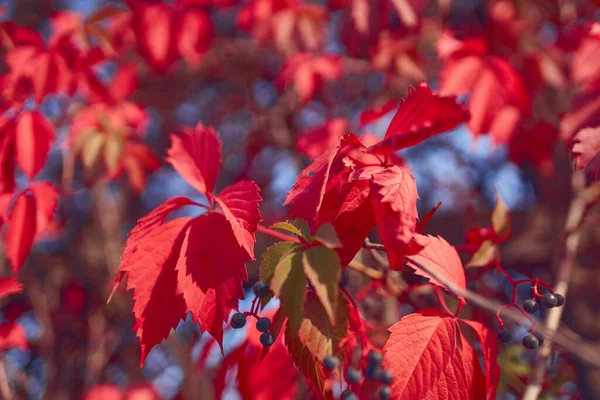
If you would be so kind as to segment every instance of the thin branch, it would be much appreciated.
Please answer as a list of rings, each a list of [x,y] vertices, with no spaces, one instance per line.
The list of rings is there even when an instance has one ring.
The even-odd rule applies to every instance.
[[[571,204],[565,224],[566,239],[564,256],[560,263],[555,286],[555,293],[560,293],[566,300],[568,292],[568,285],[576,264],[576,258],[580,240],[582,223],[589,209],[600,196],[600,184],[596,183],[588,188],[583,188],[585,184],[585,177],[581,174],[574,174],[572,183],[581,187],[575,188],[578,192]],[[558,342],[554,336],[559,326],[564,307],[556,307],[549,310],[544,325],[548,333],[547,338],[542,345],[538,353],[538,357],[534,366],[524,393],[523,400],[537,400],[541,393],[547,366],[547,362],[552,350],[552,340]]]
[[[0,391],[2,394],[2,398],[7,400],[11,400],[13,398],[13,394],[8,381],[8,378],[6,370],[4,363],[4,359],[0,357]]]
[[[362,273],[370,278],[375,280],[379,280],[383,279],[384,275],[384,272],[369,267],[355,260],[353,260],[348,264],[348,268],[349,267],[361,273]]]

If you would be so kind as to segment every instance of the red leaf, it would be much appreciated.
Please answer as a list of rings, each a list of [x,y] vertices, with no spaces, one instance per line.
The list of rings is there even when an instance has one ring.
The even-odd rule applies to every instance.
[[[16,126],[16,137],[17,161],[21,169],[29,179],[32,179],[43,167],[47,159],[51,143],[55,137],[53,128],[49,121],[38,111],[26,111],[19,116]]]
[[[137,221],[137,223],[128,236],[121,258],[121,262],[119,268],[119,274],[108,300],[109,303],[121,281],[127,272],[130,272],[131,266],[134,265],[140,249],[146,241],[146,237],[152,235],[153,230],[157,229],[163,224],[170,213],[184,206],[197,204],[187,198],[183,197],[175,197],[164,202],[145,216]]]
[[[125,391],[123,400],[161,400],[161,396],[159,395],[151,382],[137,382],[129,385]]]
[[[190,130],[184,131],[180,136],[173,134],[171,136],[172,145],[167,151],[168,156],[167,161],[171,163],[175,169],[189,184],[202,193],[209,196],[213,189],[218,174],[221,161],[221,143],[216,132],[211,128],[204,128],[203,124],[198,124],[194,131]]]
[[[480,134],[490,132],[495,139],[495,143],[505,143],[508,138],[506,133],[500,132],[512,132],[520,118],[531,114],[531,99],[522,77],[508,61],[501,57],[491,56],[485,59],[484,66],[478,80],[473,87],[469,107],[471,118],[468,125],[475,138]],[[518,113],[518,117],[503,121],[499,112],[508,107],[514,107],[514,111]]]
[[[554,149],[559,136],[559,132],[556,125],[543,121],[537,121],[527,124],[521,124],[520,128],[512,137],[509,143],[509,158],[517,164],[522,165],[527,161],[538,170],[543,175],[548,176],[552,174],[554,170],[553,159]]]
[[[495,400],[501,373],[500,368],[497,362],[497,358],[499,353],[496,334],[479,322],[475,321],[460,319],[460,321],[466,324],[476,332],[481,344],[485,370],[486,392],[485,400]]]
[[[149,64],[155,72],[162,74],[166,72],[173,63],[177,57],[176,40],[177,23],[175,14],[172,8],[168,4],[158,3],[157,4],[141,5],[134,10],[133,15],[132,25],[136,35],[136,39],[139,52]]]
[[[456,380],[458,384],[463,386],[467,391],[467,398],[473,400],[479,400],[486,399],[486,377],[484,376],[479,359],[478,355],[468,341],[461,334],[460,336],[462,348],[462,352],[457,349],[456,353],[458,357],[461,357],[461,362],[452,364],[462,364],[464,369],[464,377],[462,381]],[[495,390],[493,398],[487,398],[487,400],[495,400]]]
[[[296,180],[292,189],[285,200],[284,205],[291,204],[291,212],[296,218],[300,218],[306,220],[314,230],[317,220],[317,216],[321,207],[326,190],[329,177],[337,175],[343,167],[338,156],[341,152],[347,148],[352,149],[362,147],[360,141],[356,135],[352,133],[348,133],[339,138],[338,142],[334,148],[328,153],[324,153],[316,159],[307,167],[303,170]]]
[[[330,55],[315,55],[308,53],[297,53],[286,60],[279,77],[279,81],[285,84],[293,83],[296,91],[302,103],[309,101],[322,86],[323,81],[327,81],[340,79],[342,75],[342,66],[339,57]]]
[[[132,141],[128,141],[126,144],[124,153],[122,159],[122,166],[125,171],[127,171],[129,182],[133,190],[137,193],[141,192],[146,186],[148,174],[159,169],[161,164],[158,158],[146,144]]]
[[[301,133],[296,143],[297,150],[313,160],[322,154],[327,152],[336,145],[340,137],[348,131],[349,125],[347,120],[343,118],[335,118],[325,123],[325,124]]]
[[[54,217],[56,212],[56,207],[58,203],[58,197],[59,195],[56,189],[51,183],[43,181],[38,181],[31,184],[29,188],[33,195],[35,200],[36,210],[36,236],[40,236],[44,234],[48,228]]]
[[[381,117],[395,109],[397,106],[396,100],[392,99],[384,104],[366,110],[361,113],[359,120],[361,125],[366,125],[381,118]]]
[[[93,387],[83,396],[83,400],[122,400],[123,396],[122,392],[120,388],[114,385],[110,384],[102,384]]]
[[[23,287],[22,283],[19,282],[16,277],[4,277],[0,279],[0,299],[1,299],[10,295],[20,293],[22,292]]]
[[[386,248],[391,268],[399,271],[404,268],[404,256],[415,251],[412,240],[414,236],[417,217],[416,201],[418,197],[416,185],[414,178],[407,170],[398,166],[394,166],[385,170],[373,171],[370,179],[371,191],[371,203],[375,213],[380,236]],[[377,167],[366,167],[365,169]]]
[[[8,217],[8,228],[6,232],[6,252],[12,271],[16,273],[22,265],[29,254],[33,243],[36,231],[36,208],[35,199],[26,192],[22,192],[18,196]]]
[[[440,73],[440,94],[445,95],[463,95],[470,92],[479,77],[484,64],[483,58],[478,55],[472,55],[462,56],[453,57],[445,63]]]
[[[116,101],[123,101],[129,97],[138,88],[138,78],[137,67],[132,64],[127,65],[121,65],[112,78],[110,83],[109,90],[111,97]]]
[[[390,153],[400,149],[413,146],[431,137],[453,129],[468,119],[468,114],[462,105],[457,104],[455,96],[444,97],[434,94],[425,84],[421,84],[415,89],[411,89],[408,96],[401,105],[391,122],[386,133],[384,140],[368,148],[368,152],[380,154]]]
[[[230,225],[222,214],[210,213],[193,219],[189,226],[185,229],[181,252],[176,268],[177,272],[177,285],[178,293],[182,293],[186,304],[186,311],[191,312],[194,320],[198,321],[202,330],[209,331],[223,349],[223,324],[232,309],[237,309],[239,300],[244,298],[242,287],[242,280],[248,280],[245,263],[249,258],[245,250],[240,247]]]
[[[184,299],[178,286],[176,266],[180,255],[185,232],[190,223],[191,218],[178,218],[150,229],[150,224],[143,228],[143,240],[137,240],[130,234],[122,259],[120,275],[128,274],[127,290],[133,290],[132,296],[134,303],[133,310],[135,317],[134,329],[140,339],[141,349],[141,366],[152,348],[168,336],[170,330],[175,328],[181,319],[185,318],[187,307]]]
[[[576,133],[573,138],[573,145],[571,150],[574,158],[574,165],[576,170],[586,168],[590,162],[600,151],[600,127],[594,128],[585,128]]]
[[[238,243],[247,253],[249,257],[253,260],[255,259],[254,254],[255,233],[257,229],[257,225],[262,219],[259,212],[259,203],[262,199],[259,194],[259,189],[255,182],[251,181],[240,181],[229,186],[221,192],[215,199],[219,205],[223,210],[225,216],[231,225],[234,234]]]
[[[384,347],[384,366],[392,372],[394,379],[391,385],[392,397],[397,400],[410,399],[465,399],[465,388],[460,385],[464,377],[457,381],[457,371],[462,365],[461,357],[457,355],[456,334],[457,330],[456,321],[451,317],[436,309],[424,309],[403,318],[390,328],[391,335]]]
[[[266,400],[277,399],[290,400],[294,399],[298,386],[298,370],[295,366],[291,357],[283,343],[282,336],[277,336],[275,342],[261,361],[261,355],[263,348],[259,341],[261,333],[256,329],[255,324],[249,324],[246,342],[226,356],[217,372],[215,380],[216,398],[222,398],[222,392],[226,385],[226,377],[229,372],[236,368],[237,389],[244,400]],[[267,317],[273,320],[273,313],[262,314],[262,316]],[[273,371],[277,371],[277,379],[273,379]]]
[[[204,53],[210,48],[214,34],[214,30],[212,21],[209,15],[205,12],[197,9],[190,8],[184,10],[179,21],[179,31],[177,41],[178,50],[189,65],[196,66],[201,62]]]
[[[587,33],[582,39],[573,57],[571,75],[575,83],[585,86],[595,81],[600,76],[600,70],[597,61],[600,57],[600,24],[596,22],[590,25],[589,31]]]
[[[581,130],[588,127],[595,127],[600,126],[600,85],[594,89],[588,92],[582,93],[574,98],[571,104],[571,109],[561,118],[560,125],[560,137],[566,141],[571,140],[576,133]]]
[[[29,346],[24,328],[20,325],[16,323],[12,322],[5,322],[0,324],[0,351],[7,350],[11,348],[16,347],[23,349],[27,349]]]
[[[12,193],[15,188],[15,142],[14,138],[15,132],[15,125],[13,119],[0,120],[1,125],[0,128],[0,193]]]
[[[417,254],[412,256],[411,258],[423,265],[434,271],[445,281],[451,282],[458,287],[466,290],[466,279],[463,266],[460,258],[455,248],[442,238],[438,236],[422,235],[416,234],[417,241],[425,247]],[[444,284],[416,265],[410,265],[416,269],[415,274],[431,279],[430,282],[443,288],[447,287]]]

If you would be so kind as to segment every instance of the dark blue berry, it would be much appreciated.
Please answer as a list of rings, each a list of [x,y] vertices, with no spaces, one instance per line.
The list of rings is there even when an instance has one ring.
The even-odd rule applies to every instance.
[[[246,316],[242,313],[236,313],[232,316],[231,320],[231,324],[232,328],[236,329],[240,329],[246,325]]]
[[[256,329],[260,332],[266,332],[270,329],[271,325],[271,322],[269,318],[264,317],[257,319],[256,325]]]
[[[341,277],[339,283],[339,287],[342,288],[346,287],[349,281],[349,274],[347,270],[348,269],[343,269],[341,273]]]
[[[532,314],[538,311],[539,307],[538,303],[535,300],[531,299],[526,299],[523,304],[523,308],[527,313]]]
[[[558,300],[557,298],[554,294],[550,293],[547,293],[543,295],[542,300],[542,305],[547,308],[552,308],[558,305]]]
[[[328,356],[324,358],[323,363],[324,368],[328,370],[332,370],[338,368],[340,364],[340,362],[338,358],[334,356]]]
[[[500,340],[504,343],[508,343],[512,341],[513,339],[513,334],[511,330],[507,329],[504,329],[499,332],[499,334]]]
[[[393,380],[393,376],[390,370],[382,370],[379,378],[382,383],[387,385],[391,384],[392,380]]]
[[[266,333],[262,333],[260,337],[260,342],[263,346],[267,347],[270,346],[274,343],[275,337],[273,333],[269,332],[264,332]]]
[[[565,302],[565,297],[559,294],[556,293],[554,294],[557,299],[557,303],[556,306],[559,307],[563,306]]]
[[[381,387],[379,391],[379,395],[380,399],[385,400],[386,400],[390,399],[392,394],[391,389],[389,386],[385,385]]]
[[[542,334],[538,332],[535,332],[534,334],[537,338],[539,342],[540,347],[544,342],[544,338]]]
[[[368,355],[368,365],[371,366],[379,366],[383,358],[383,357],[382,353],[375,351],[370,351]]]
[[[380,367],[378,366],[374,366],[368,365],[366,371],[366,377],[369,379],[379,379],[382,371]]]
[[[347,382],[352,384],[359,383],[362,378],[362,373],[360,370],[350,367],[347,372],[346,377]]]
[[[522,343],[524,347],[530,350],[536,349],[539,345],[540,343],[538,338],[534,335],[530,333],[523,337]]]
[[[260,281],[255,282],[253,286],[253,292],[256,297],[260,298],[264,297],[268,294],[269,288],[269,287],[268,283],[258,280]]]
[[[345,390],[341,395],[341,400],[359,400],[358,396],[353,392],[348,390]]]

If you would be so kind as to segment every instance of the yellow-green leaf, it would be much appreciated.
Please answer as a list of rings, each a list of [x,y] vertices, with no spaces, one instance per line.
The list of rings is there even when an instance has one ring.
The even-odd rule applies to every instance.
[[[338,284],[340,279],[341,271],[340,258],[336,252],[324,246],[317,246],[309,249],[303,252],[302,265],[303,263],[304,273],[315,289],[315,291],[325,310],[330,320],[331,324],[335,324],[336,316],[338,293]]]
[[[288,319],[288,325],[292,331],[297,332],[299,328],[302,317],[302,311],[304,299],[306,291],[306,278],[304,274],[302,263],[302,252],[292,252],[280,259],[275,269],[270,285],[271,289],[280,300],[282,309],[283,309]]]
[[[116,133],[112,133],[107,136],[104,154],[105,163],[109,172],[110,172],[117,168],[122,157],[125,146],[125,139],[123,135]]]
[[[100,132],[96,132],[87,136],[85,143],[82,144],[81,157],[84,167],[88,171],[92,169],[95,165],[105,144],[106,140],[106,136]]]
[[[291,233],[295,235],[303,238],[308,242],[310,238],[310,228],[307,222],[303,220],[299,219],[294,219],[296,220],[285,222],[279,222],[272,225],[271,228],[284,230]]]
[[[493,261],[498,258],[499,252],[498,246],[492,241],[486,240],[481,245],[477,251],[472,257],[468,264],[464,267],[467,268],[480,267],[484,267],[488,265]]]
[[[341,247],[341,242],[340,242],[334,227],[331,223],[325,223],[318,228],[315,234],[312,238],[319,241],[329,248],[337,248]]]
[[[267,283],[271,282],[275,269],[282,258],[294,251],[298,250],[300,246],[300,243],[288,242],[278,242],[268,248],[264,251],[259,269],[259,279]],[[263,307],[269,302],[273,295],[269,294],[262,298],[262,305]]]
[[[338,345],[348,335],[348,310],[346,301],[341,294],[337,302],[338,306],[336,312],[338,317],[336,325],[332,325],[326,312],[314,292],[309,291],[304,302],[304,315],[297,333],[290,329],[289,324],[285,332],[285,343],[296,365],[307,379],[323,394],[326,376],[323,366],[323,359],[329,355],[335,355],[340,359],[342,367],[344,364],[345,354],[343,346],[338,349]],[[341,369],[336,372],[341,377]]]
[[[497,190],[495,190],[496,198],[496,204],[492,214],[491,220],[494,231],[498,236],[500,240],[504,240],[508,238],[511,232],[511,218],[508,207],[506,205]]]

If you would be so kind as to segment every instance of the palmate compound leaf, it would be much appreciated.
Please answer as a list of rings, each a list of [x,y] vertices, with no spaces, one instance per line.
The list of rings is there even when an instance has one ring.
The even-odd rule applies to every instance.
[[[165,223],[160,221],[160,213],[156,213],[142,222],[142,226],[151,226],[142,234],[138,228],[131,233],[122,260],[120,280],[126,271],[128,275],[127,290],[133,290],[135,325],[142,349],[142,365],[151,348],[166,338],[188,311],[192,313],[193,320],[199,322],[202,331],[208,331],[222,347],[223,323],[232,309],[237,308],[238,300],[243,298],[242,280],[247,280],[245,263],[248,259],[247,253],[238,245],[230,225],[222,214],[210,213],[194,218],[178,218]],[[160,211],[171,208],[177,202],[173,202]]]
[[[420,252],[410,257],[413,259],[436,273],[439,277],[445,281],[451,282],[459,288],[466,290],[466,279],[464,269],[460,258],[455,248],[442,238],[438,236],[425,235],[415,234],[417,242],[425,247],[419,251]],[[415,274],[429,278],[431,283],[446,288],[445,284],[417,265],[410,263],[408,264],[415,269]]]
[[[384,366],[392,372],[394,379],[391,385],[393,399],[400,400],[418,399],[435,400],[449,400],[480,399],[482,376],[477,358],[472,348],[461,336],[454,318],[436,309],[423,309],[402,319],[390,328],[391,335],[384,347]],[[462,350],[457,344],[457,340],[462,340]]]
[[[342,366],[344,358],[344,348],[338,349],[339,342],[348,335],[348,305],[343,295],[339,294],[336,324],[332,325],[323,306],[313,291],[308,291],[305,298],[303,315],[297,335],[288,324],[285,333],[285,343],[296,365],[313,386],[319,398],[324,395],[324,385],[326,376],[323,365],[323,361],[326,356],[335,355],[340,359]]]

